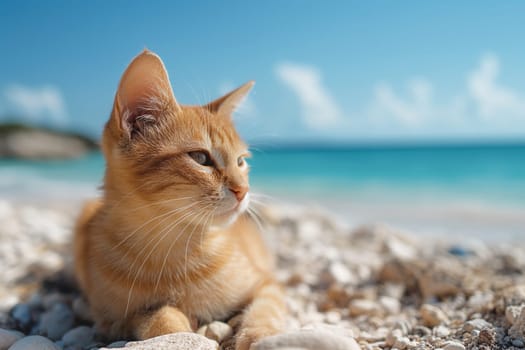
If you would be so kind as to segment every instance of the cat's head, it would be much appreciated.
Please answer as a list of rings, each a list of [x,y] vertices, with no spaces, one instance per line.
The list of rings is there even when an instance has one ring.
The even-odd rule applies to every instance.
[[[131,198],[140,206],[173,213],[168,215],[196,224],[226,225],[247,209],[249,198],[248,166],[245,158],[249,156],[247,145],[240,138],[233,125],[232,113],[253,86],[253,82],[249,82],[226,95],[203,106],[185,106],[178,103],[174,96],[164,64],[156,54],[146,50],[137,56],[130,64],[121,78],[110,119],[105,126],[102,144],[107,165],[104,189],[107,196],[114,196],[113,200],[120,201]]]

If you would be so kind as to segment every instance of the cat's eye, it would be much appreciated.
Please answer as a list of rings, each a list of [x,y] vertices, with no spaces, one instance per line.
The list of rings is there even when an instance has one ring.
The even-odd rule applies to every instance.
[[[209,153],[205,151],[193,151],[188,153],[189,156],[197,163],[203,166],[212,166],[215,164],[214,163]]]
[[[240,168],[241,167],[245,164],[245,161],[244,156],[243,158],[242,156],[238,158],[237,160],[237,164]]]

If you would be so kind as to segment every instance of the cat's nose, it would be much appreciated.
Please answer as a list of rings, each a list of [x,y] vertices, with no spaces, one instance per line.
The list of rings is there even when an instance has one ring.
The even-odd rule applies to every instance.
[[[230,186],[229,190],[235,195],[236,199],[240,202],[244,199],[249,190],[249,186],[239,185],[235,185],[237,186]]]

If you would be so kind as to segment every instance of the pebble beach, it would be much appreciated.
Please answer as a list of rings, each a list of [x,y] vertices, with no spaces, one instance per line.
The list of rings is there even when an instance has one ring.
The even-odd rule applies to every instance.
[[[254,350],[281,349],[315,349],[319,350],[358,349],[374,350],[383,349],[440,349],[447,350],[524,349],[525,342],[525,243],[457,239],[422,236],[415,232],[402,232],[394,227],[373,224],[354,227],[318,209],[287,205],[271,205],[261,211],[264,222],[264,237],[277,256],[277,276],[285,287],[289,312],[286,329],[282,334],[264,339],[253,346]],[[71,238],[76,205],[51,209],[48,205],[16,203],[0,199],[0,267],[0,350],[55,349],[69,350],[122,348],[141,349],[233,349],[240,316],[203,325],[194,333],[180,333],[137,342],[130,339],[104,340],[93,327],[88,306],[76,287],[72,273]]]

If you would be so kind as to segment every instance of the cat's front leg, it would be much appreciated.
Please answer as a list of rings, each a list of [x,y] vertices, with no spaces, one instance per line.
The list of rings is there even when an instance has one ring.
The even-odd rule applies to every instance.
[[[136,315],[131,322],[134,336],[138,339],[147,339],[161,335],[179,332],[192,332],[192,328],[188,317],[178,309],[172,306],[166,305],[152,312]]]
[[[236,339],[236,350],[248,350],[252,344],[265,337],[279,333],[283,330],[286,313],[286,307],[284,301],[284,295],[280,286],[276,283],[269,283],[260,288],[254,297],[252,302],[246,309],[240,329]]]

